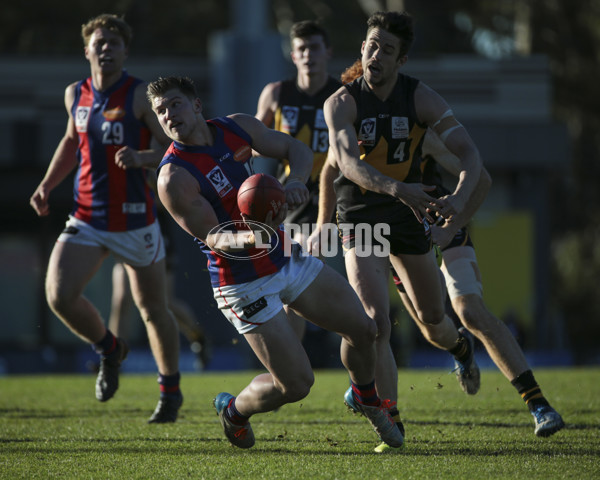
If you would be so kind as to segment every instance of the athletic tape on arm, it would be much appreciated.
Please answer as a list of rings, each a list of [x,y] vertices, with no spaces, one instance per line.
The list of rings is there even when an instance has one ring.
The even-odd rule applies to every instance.
[[[441,140],[445,142],[451,132],[457,129],[462,127],[462,124],[456,120],[451,109],[448,109],[432,126],[433,130],[437,133]]]

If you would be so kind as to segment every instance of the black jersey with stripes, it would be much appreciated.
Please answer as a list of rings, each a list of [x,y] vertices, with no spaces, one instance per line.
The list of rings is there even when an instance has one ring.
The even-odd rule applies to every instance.
[[[309,209],[311,213],[306,220],[312,222],[316,220],[318,204],[319,175],[324,164],[329,146],[328,129],[324,119],[323,110],[323,105],[326,99],[341,87],[341,82],[330,76],[325,86],[314,95],[310,95],[298,88],[296,78],[282,81],[277,106],[275,113],[274,129],[288,134],[301,141],[311,148],[314,153],[313,160],[313,167],[307,185],[310,195],[310,200],[308,204],[292,212],[297,216],[302,213],[304,217]],[[286,166],[286,177],[289,172],[289,166]]]
[[[409,183],[421,183],[421,150],[427,126],[418,121],[414,103],[414,93],[420,80],[398,73],[398,79],[392,92],[386,101],[381,101],[372,91],[362,76],[345,86],[356,102],[357,113],[355,125],[360,151],[360,160],[368,163],[384,174],[397,180]],[[411,218],[418,223],[411,209],[394,197],[367,190],[357,185],[340,174],[334,183],[338,206],[338,219],[343,222],[358,223],[372,223],[373,220],[391,223],[410,221]]]

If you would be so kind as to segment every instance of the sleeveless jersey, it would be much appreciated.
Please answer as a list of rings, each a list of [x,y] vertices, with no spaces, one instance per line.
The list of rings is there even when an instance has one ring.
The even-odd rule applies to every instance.
[[[137,150],[148,149],[150,145],[151,133],[144,123],[135,117],[133,110],[134,89],[143,81],[124,73],[118,82],[105,91],[99,92],[93,86],[91,77],[81,81],[76,85],[74,102],[71,111],[79,137],[79,145],[77,153],[79,165],[74,180],[74,203],[72,215],[98,229],[108,231],[126,231],[144,227],[153,223],[156,216],[154,194],[146,182],[146,173],[144,168],[120,169],[114,161],[116,152],[124,146]]]
[[[236,226],[242,226],[243,222],[237,203],[237,195],[240,185],[252,174],[251,167],[252,146],[250,136],[232,120],[224,116],[206,121],[216,132],[213,146],[187,146],[174,141],[170,146],[159,166],[159,170],[166,164],[171,163],[184,168],[198,181],[202,196],[210,203],[216,214],[220,226],[227,225],[227,231],[237,232]],[[235,253],[235,257],[214,252],[199,238],[194,239],[208,259],[208,270],[213,287],[244,283],[277,272],[289,261],[289,257],[284,256],[284,231],[281,225],[276,233],[278,239],[276,247],[264,255],[260,255],[261,251],[255,248]]]
[[[274,129],[288,134],[303,142],[314,151],[313,166],[310,177],[307,183],[307,187],[311,193],[318,193],[319,175],[325,161],[329,145],[328,129],[324,119],[323,110],[323,104],[328,97],[340,88],[342,83],[330,76],[328,80],[322,89],[312,97],[299,89],[295,79],[282,81],[275,118]]]
[[[381,101],[370,89],[363,76],[344,86],[356,101],[357,115],[355,125],[360,151],[360,159],[370,164],[382,173],[395,179],[408,183],[421,182],[421,149],[427,126],[418,122],[414,102],[414,92],[420,80],[398,73],[398,79],[393,91],[386,101]],[[392,224],[406,221],[415,216],[410,208],[392,196],[363,189],[340,174],[334,183],[337,198],[338,222],[363,223],[386,222]]]

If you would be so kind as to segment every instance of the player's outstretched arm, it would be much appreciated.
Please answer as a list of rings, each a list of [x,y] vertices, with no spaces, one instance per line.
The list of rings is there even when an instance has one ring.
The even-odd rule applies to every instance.
[[[288,135],[268,128],[254,117],[242,113],[230,116],[251,136],[253,143],[253,149],[261,155],[282,161],[287,158],[290,168],[290,172],[285,186],[286,194],[286,200],[290,209],[302,204],[307,201],[309,195],[306,186],[313,164],[313,151],[303,143]]]
[[[325,224],[331,222],[336,206],[336,197],[334,189],[334,181],[339,172],[337,165],[330,150],[320,173],[319,184],[319,200],[317,221],[313,231],[307,240],[307,248],[309,252],[314,255],[319,255],[321,250],[321,244],[329,239],[329,229],[323,230]]]
[[[482,164],[479,152],[464,126],[458,122],[448,104],[440,95],[421,81],[415,91],[415,106],[419,120],[429,126],[439,137],[449,151],[459,159],[460,163],[459,180],[456,188],[452,195],[446,197],[446,208],[439,213],[445,218],[450,219],[461,212],[464,208],[480,179]]]
[[[30,198],[30,204],[39,216],[45,216],[49,214],[49,205],[48,200],[51,191],[62,182],[77,165],[77,158],[76,154],[79,143],[79,139],[71,112],[71,107],[74,101],[75,84],[71,84],[65,90],[64,101],[68,116],[68,120],[65,133],[55,151],[44,177]]]

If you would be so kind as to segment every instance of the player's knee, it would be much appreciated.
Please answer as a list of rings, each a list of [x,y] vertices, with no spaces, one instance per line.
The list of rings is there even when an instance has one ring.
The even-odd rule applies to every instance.
[[[445,317],[445,313],[443,309],[431,309],[427,310],[418,311],[417,313],[421,322],[426,325],[438,325],[443,321]]]
[[[75,294],[70,295],[69,293],[60,283],[56,282],[47,281],[45,287],[46,299],[51,309],[60,316],[63,316],[64,314],[73,303],[75,299]]]
[[[379,316],[374,318],[376,326],[376,341],[389,341],[391,334],[391,321],[388,315],[384,316]]]
[[[469,302],[457,301],[453,302],[453,307],[461,322],[469,331],[479,331],[483,332],[488,330],[493,327],[494,318],[481,302],[473,300]]]
[[[292,380],[283,384],[283,395],[288,403],[292,403],[303,399],[309,394],[313,384],[314,384],[314,376],[312,372],[306,374],[297,376]]]
[[[358,320],[358,326],[353,333],[349,340],[354,346],[365,344],[371,344],[375,342],[377,338],[378,334],[379,328],[376,321],[365,314]]]

